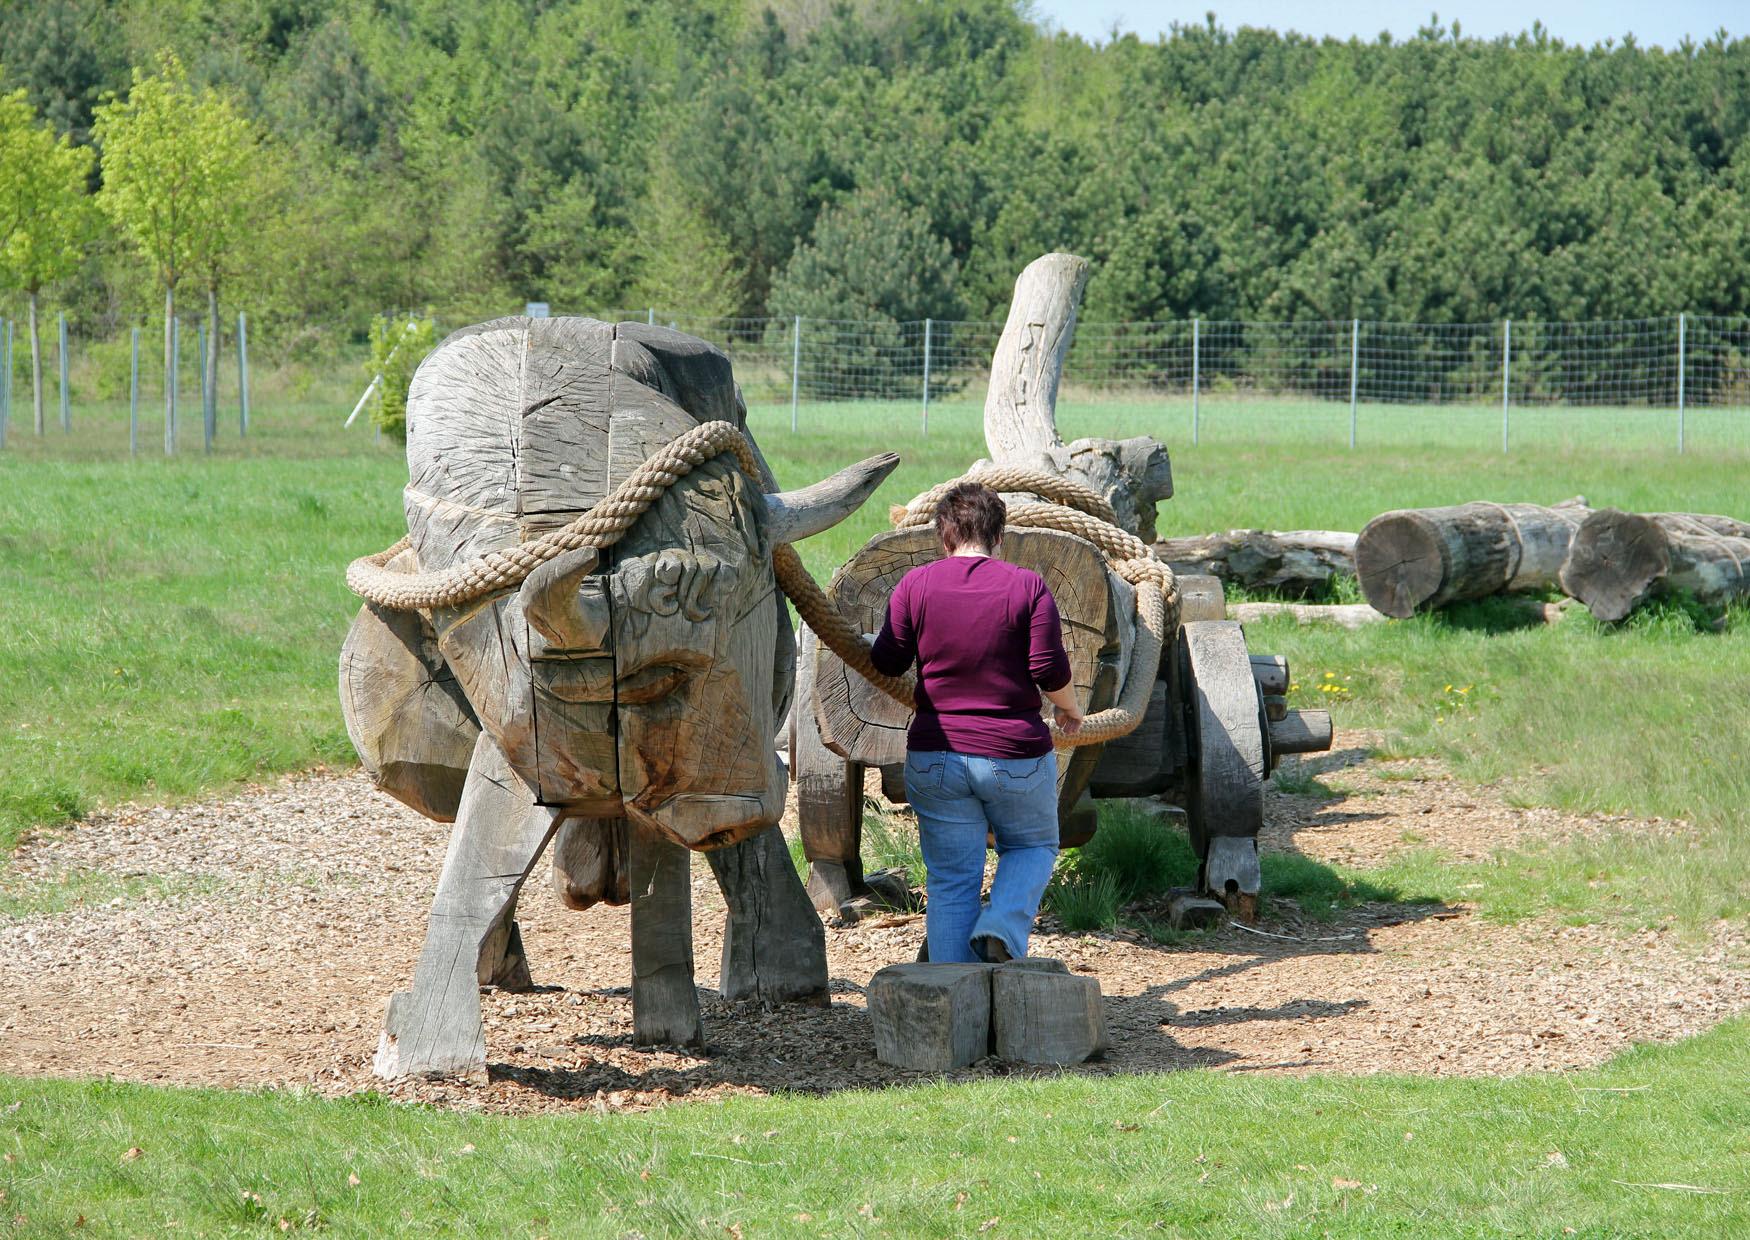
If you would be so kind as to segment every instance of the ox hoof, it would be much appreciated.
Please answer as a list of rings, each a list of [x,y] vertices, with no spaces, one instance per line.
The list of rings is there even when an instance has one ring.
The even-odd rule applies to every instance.
[[[414,1003],[412,991],[400,991],[392,995],[373,1065],[374,1075],[390,1080],[417,1075],[486,1079],[486,1065],[483,1026],[476,1011],[470,1031],[463,1021],[448,1025],[415,1019],[422,1014]]]

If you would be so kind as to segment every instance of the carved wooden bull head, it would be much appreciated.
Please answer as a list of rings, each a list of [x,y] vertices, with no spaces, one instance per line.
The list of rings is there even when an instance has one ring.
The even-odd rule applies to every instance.
[[[596,819],[631,815],[693,849],[732,843],[778,821],[786,790],[771,744],[791,671],[789,619],[770,568],[770,547],[828,528],[861,504],[897,462],[890,456],[873,458],[803,491],[768,495],[727,458],[705,463],[667,490],[615,546],[569,552],[539,567],[520,587],[428,614],[430,634],[468,707],[539,801]],[[581,319],[513,319],[479,325],[451,335],[418,369],[409,396],[407,519],[417,569],[442,569],[538,536],[587,511],[650,455],[704,419],[746,423],[726,356],[705,342],[665,329]]]

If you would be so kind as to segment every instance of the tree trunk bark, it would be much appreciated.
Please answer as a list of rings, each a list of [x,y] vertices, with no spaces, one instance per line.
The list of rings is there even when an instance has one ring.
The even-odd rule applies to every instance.
[[[1578,498],[1553,507],[1476,502],[1450,507],[1387,512],[1371,521],[1358,535],[1354,555],[1357,574],[1366,601],[1385,615],[1400,618],[1457,601],[1507,592],[1554,588],[1574,531],[1590,512]]]
[[[1576,533],[1559,577],[1564,591],[1586,605],[1595,617],[1606,622],[1618,622],[1655,593],[1689,593],[1706,606],[1717,607],[1750,595],[1750,524],[1721,516],[1676,513],[1635,514],[1605,509],[1590,513]]]
[[[1234,604],[1229,609],[1229,617],[1244,624],[1278,618],[1289,618],[1301,625],[1333,625],[1353,630],[1388,621],[1388,617],[1367,604],[1347,604],[1329,605],[1276,602],[1248,602]],[[1573,602],[1568,598],[1549,604],[1531,597],[1509,599],[1512,615],[1523,618],[1526,624],[1552,624],[1561,621]]]
[[[40,337],[38,318],[38,292],[32,289],[29,294],[28,315],[31,355],[34,432],[39,437],[44,434],[45,426]]]
[[[1154,549],[1180,574],[1207,574],[1249,588],[1273,588],[1300,596],[1325,590],[1334,577],[1354,575],[1354,550],[1357,537],[1354,533],[1312,530],[1276,532],[1242,528],[1215,534],[1158,540]]]
[[[1352,630],[1385,621],[1389,618],[1368,604],[1347,604],[1327,605],[1272,602],[1250,602],[1231,605],[1228,612],[1230,618],[1245,624],[1276,618],[1291,618],[1299,624],[1329,624]]]

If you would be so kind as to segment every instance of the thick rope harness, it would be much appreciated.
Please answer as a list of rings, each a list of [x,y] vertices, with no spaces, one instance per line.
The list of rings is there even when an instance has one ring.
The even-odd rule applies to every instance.
[[[390,610],[407,611],[459,605],[521,584],[536,567],[566,552],[586,547],[604,549],[617,543],[667,490],[704,462],[729,452],[751,479],[761,474],[747,437],[729,423],[714,420],[682,434],[646,461],[594,507],[564,526],[518,546],[496,550],[444,570],[410,573],[388,568],[389,562],[411,545],[409,536],[376,554],[353,561],[345,575],[349,589],[367,601]],[[1008,525],[1059,529],[1083,537],[1101,550],[1114,572],[1136,587],[1137,633],[1131,667],[1118,705],[1088,716],[1076,736],[1064,736],[1052,725],[1054,743],[1060,748],[1099,743],[1129,733],[1141,721],[1166,637],[1168,611],[1177,612],[1179,594],[1172,572],[1141,540],[1113,524],[1111,507],[1090,489],[1041,471],[991,467],[933,488],[892,513],[896,527],[928,525],[939,496],[959,481],[977,481],[998,490],[1032,492],[1049,502],[1011,506]],[[819,639],[852,669],[909,709],[915,705],[912,679],[884,676],[873,667],[867,642],[827,598],[789,544],[771,549],[775,580]]]

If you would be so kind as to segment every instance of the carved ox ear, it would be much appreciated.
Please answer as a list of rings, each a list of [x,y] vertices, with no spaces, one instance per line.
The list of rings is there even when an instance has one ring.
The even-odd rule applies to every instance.
[[[584,547],[560,554],[535,569],[525,580],[520,590],[524,613],[529,623],[556,647],[564,649],[586,649],[599,647],[606,636],[606,616],[591,614],[595,609],[586,607],[580,593],[584,581],[599,563],[599,550],[592,547]]]
[[[867,459],[806,488],[766,495],[766,535],[774,544],[795,542],[833,527],[858,509],[900,461],[897,454],[885,453]]]

